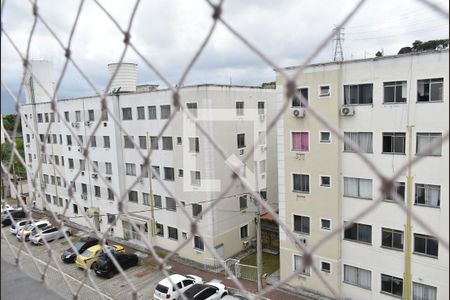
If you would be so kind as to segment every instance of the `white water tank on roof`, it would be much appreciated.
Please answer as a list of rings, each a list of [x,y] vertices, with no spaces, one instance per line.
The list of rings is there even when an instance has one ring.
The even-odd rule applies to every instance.
[[[25,76],[26,98],[26,104],[34,103],[38,103],[49,102],[52,98],[55,91],[56,83],[54,75],[53,65],[51,61],[45,60],[30,60]]]
[[[137,72],[137,64],[133,63],[128,63],[122,62],[121,64],[115,63],[108,64],[108,69],[112,77],[118,68],[118,70],[110,87],[108,92],[111,92],[120,88],[120,92],[136,92]]]

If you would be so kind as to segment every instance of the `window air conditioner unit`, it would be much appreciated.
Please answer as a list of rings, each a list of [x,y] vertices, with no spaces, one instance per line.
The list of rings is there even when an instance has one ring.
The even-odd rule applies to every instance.
[[[260,121],[264,121],[265,119],[265,115],[263,114],[261,114],[259,115]]]
[[[71,151],[71,147],[69,145],[68,150],[69,151]]]
[[[79,127],[79,123],[77,122],[73,122],[72,125],[72,127],[74,127],[78,128]]]
[[[92,178],[97,179],[98,178],[98,174],[96,173],[92,173],[91,176]]]
[[[261,145],[260,148],[262,152],[266,151],[267,150],[267,146],[263,145]]]
[[[303,108],[294,108],[292,112],[294,117],[299,118],[303,118],[305,115],[305,109]]]
[[[82,170],[81,175],[84,176],[84,171],[83,172]]]
[[[305,238],[300,238],[299,240],[301,241],[299,242],[306,246],[307,243],[307,239]]]
[[[84,192],[82,195],[81,193],[81,197],[83,200],[87,200],[87,196]]]
[[[28,144],[25,146],[29,148],[30,146],[30,144]]]
[[[248,247],[249,243],[249,241],[248,240],[244,240],[243,242],[242,240],[242,243],[244,247]]]
[[[355,114],[355,112],[354,107],[343,106],[340,110],[341,116],[351,116]]]
[[[86,121],[83,123],[87,126],[89,126],[93,123],[90,121]]]
[[[110,181],[111,181],[111,176],[106,176],[105,178]]]
[[[240,155],[243,155],[244,153],[244,149],[240,149],[239,151]]]

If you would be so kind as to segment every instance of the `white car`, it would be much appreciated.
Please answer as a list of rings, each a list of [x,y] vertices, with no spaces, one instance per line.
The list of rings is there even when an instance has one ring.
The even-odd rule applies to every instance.
[[[228,292],[224,284],[217,280],[212,280],[211,282],[205,283],[194,284],[183,293],[184,297],[189,300],[218,300],[226,296]],[[180,295],[176,300],[183,300],[184,298]]]
[[[19,230],[24,228],[24,227],[33,223],[38,222],[35,220],[24,219],[24,220],[17,221],[17,223],[16,224],[12,223],[10,227],[10,232],[15,235],[17,234]]]
[[[42,230],[41,233],[33,232],[29,239],[34,245],[38,245],[43,243],[44,240],[48,242],[57,239],[64,237],[64,231],[68,237],[69,236],[71,235],[71,229],[65,226],[60,229],[55,227],[48,227]]]
[[[168,300],[166,299],[175,300],[181,294],[189,288],[195,284],[203,282],[202,278],[194,275],[188,275],[184,276],[179,274],[174,274],[162,280],[156,285],[153,297],[153,299],[162,300]],[[178,286],[178,290],[176,289],[174,285]]]
[[[35,223],[31,224],[30,224],[21,229],[17,232],[16,236],[18,240],[23,240],[27,241],[32,234],[33,233],[37,231],[36,228],[39,228],[41,231],[47,227],[49,227],[51,225],[49,221],[47,220],[41,220]]]

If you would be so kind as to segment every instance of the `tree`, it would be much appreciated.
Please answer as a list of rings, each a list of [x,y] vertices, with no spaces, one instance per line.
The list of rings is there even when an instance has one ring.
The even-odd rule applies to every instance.
[[[10,114],[2,116],[3,120],[3,126],[6,131],[11,132],[14,130],[14,127],[16,119],[16,114]],[[22,133],[21,123],[20,116],[19,117],[19,122],[18,126],[17,133]]]
[[[4,166],[8,166],[10,161],[12,149],[13,149],[12,145],[9,143],[5,143],[1,144],[1,152],[0,156],[2,162]],[[13,172],[20,176],[25,176],[26,172],[25,168],[19,160],[17,156],[15,154],[14,157],[14,162],[12,166],[12,170],[8,170],[12,173]],[[21,137],[17,137],[16,140],[16,148],[23,160],[25,159],[24,153],[23,140]]]

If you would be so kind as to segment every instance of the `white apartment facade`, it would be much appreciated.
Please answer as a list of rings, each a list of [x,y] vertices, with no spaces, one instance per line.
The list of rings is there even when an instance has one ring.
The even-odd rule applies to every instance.
[[[57,109],[78,138],[83,141],[81,146],[61,119],[52,111],[48,96],[38,97],[40,90],[32,92],[28,85],[29,102],[21,107],[24,116],[36,130],[37,136],[23,122],[26,162],[33,173],[29,177],[29,184],[35,176],[44,198],[37,193],[33,196],[37,207],[62,213],[67,205],[66,216],[72,221],[87,225],[81,210],[87,213],[92,226],[105,233],[112,225],[111,234],[128,239],[139,240],[139,235],[131,225],[129,219],[138,225],[141,234],[148,235],[154,245],[172,252],[191,235],[191,223],[182,210],[181,204],[192,219],[215,203],[214,208],[203,215],[198,226],[203,238],[196,235],[189,244],[177,252],[181,257],[204,263],[210,261],[212,256],[204,245],[206,241],[215,248],[222,257],[227,258],[248,247],[250,241],[255,235],[255,206],[249,195],[249,190],[237,182],[232,182],[232,172],[224,159],[201,132],[172,105],[172,94],[171,90],[139,89],[129,90],[125,93],[112,93],[107,96],[106,102],[110,112],[107,116],[102,114],[100,97],[77,98],[57,101]],[[266,115],[275,104],[275,91],[256,87],[232,86],[207,84],[184,87],[179,91],[182,107],[187,107],[201,125],[214,139],[227,157],[244,158],[259,135],[265,135]],[[267,196],[267,139],[247,161],[247,175],[255,173],[258,180],[258,189],[262,196]],[[118,200],[100,176],[106,178],[118,195],[125,195],[124,205],[128,215],[118,218]],[[141,155],[146,155],[151,147],[153,151],[150,160],[151,169],[145,168]],[[158,141],[157,137],[173,113],[176,113]],[[45,143],[45,155],[36,144],[36,138]],[[86,161],[82,153],[86,147],[89,151],[89,157],[92,163]],[[75,187],[74,199],[68,193],[69,184]],[[42,80],[49,89],[52,85],[45,76]],[[38,156],[44,162],[40,171],[36,172],[39,163]],[[53,120],[49,135],[45,137],[45,130]],[[112,84],[115,92],[122,82],[117,81]],[[162,182],[149,174],[158,172]],[[118,119],[125,132],[113,120],[113,116]],[[56,166],[48,163],[51,154]],[[232,186],[226,194],[222,194],[228,186]],[[98,123],[98,128],[93,136],[93,131]],[[94,170],[92,164],[96,164],[98,171]],[[134,184],[142,173],[143,177]],[[177,203],[174,198],[178,199],[183,203]]]
[[[332,238],[315,252],[315,264],[319,271],[336,290],[351,299],[390,299],[403,296],[404,251],[406,213],[379,191],[380,181],[373,172],[349,147],[339,140],[307,111],[296,103],[291,103],[292,108],[287,110],[278,126],[279,182],[280,216],[305,244],[308,248],[382,196],[383,201],[371,212],[357,221],[348,229]],[[323,115],[327,121],[337,128],[361,148],[365,156],[377,166],[385,176],[391,176],[412,157],[449,130],[448,50],[443,50],[333,63],[315,64],[307,67],[297,83],[298,89],[308,100],[308,106]],[[405,199],[408,188],[412,189],[413,212],[445,240],[449,238],[448,200],[449,190],[449,148],[447,142],[412,167],[412,187],[407,186],[406,171],[398,178],[397,192]],[[449,254],[440,242],[417,223],[412,221],[412,299],[449,299]],[[281,279],[285,278],[302,263],[302,254],[280,228],[280,257],[289,257],[285,261],[281,260]],[[305,273],[290,281],[290,285],[325,296],[334,297],[310,267]],[[285,80],[277,75],[277,88],[283,93]],[[289,73],[297,71],[295,66],[284,70]],[[301,110],[297,114],[304,117],[293,116],[293,110]],[[408,143],[412,143],[412,154],[408,152]],[[412,135],[408,135],[408,126],[412,126]]]

